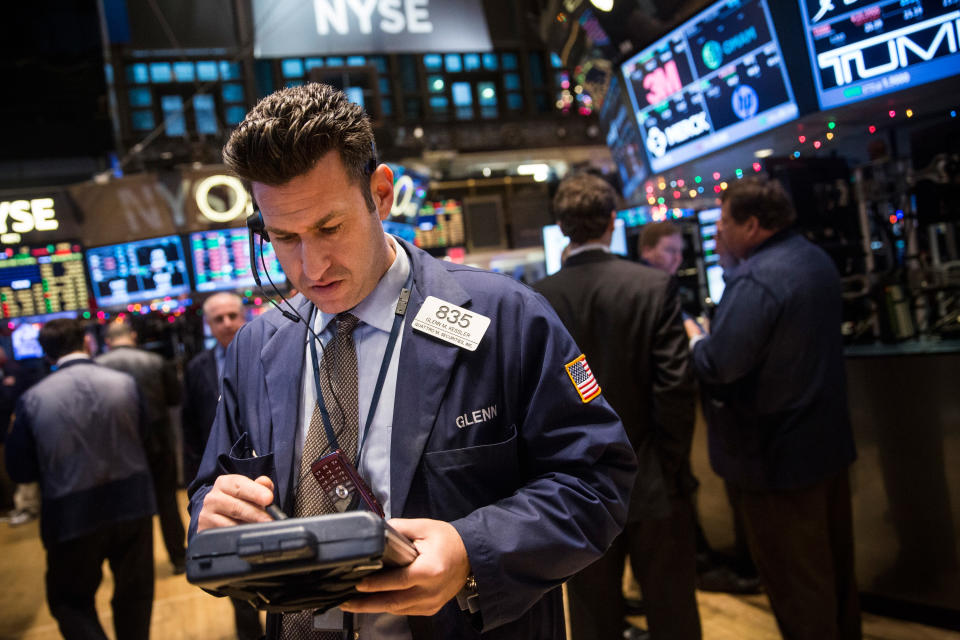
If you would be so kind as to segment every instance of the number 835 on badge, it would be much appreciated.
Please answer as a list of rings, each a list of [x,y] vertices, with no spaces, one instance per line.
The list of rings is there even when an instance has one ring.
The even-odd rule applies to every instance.
[[[428,296],[418,312],[412,324],[414,329],[471,351],[476,349],[490,324],[490,318],[432,296]]]

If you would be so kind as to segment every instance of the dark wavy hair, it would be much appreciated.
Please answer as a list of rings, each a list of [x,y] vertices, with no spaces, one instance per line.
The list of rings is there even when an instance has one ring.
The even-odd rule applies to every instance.
[[[746,222],[751,216],[755,216],[763,230],[780,230],[793,224],[797,216],[793,202],[779,181],[758,177],[749,177],[731,183],[728,189],[723,192],[721,200],[727,207],[728,214],[739,224]]]
[[[596,175],[585,173],[577,173],[563,180],[560,184],[553,200],[554,214],[563,233],[570,238],[572,242],[580,244],[600,238],[605,232],[610,221],[610,216],[617,206],[618,198],[615,190],[607,181]]]
[[[227,166],[248,184],[257,182],[272,186],[282,185],[308,172],[329,152],[337,151],[350,179],[360,186],[369,210],[375,209],[368,179],[375,160],[374,138],[370,122],[362,107],[350,101],[344,93],[328,85],[317,83],[308,84],[280,90],[262,99],[246,116],[242,123],[235,129],[223,150],[223,159]]]

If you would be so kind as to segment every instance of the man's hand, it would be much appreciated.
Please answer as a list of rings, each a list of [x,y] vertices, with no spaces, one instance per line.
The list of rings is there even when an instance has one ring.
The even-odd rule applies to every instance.
[[[688,317],[683,320],[685,330],[689,339],[699,336],[705,335],[705,331],[697,321]]]
[[[410,539],[420,554],[410,565],[369,576],[357,585],[358,592],[374,594],[342,603],[341,608],[345,611],[360,613],[389,613],[399,615],[433,615],[462,589],[471,570],[465,547],[456,529],[447,522],[427,519],[391,519],[390,525]]]
[[[198,531],[214,528],[253,522],[265,522],[273,519],[263,508],[273,503],[273,484],[269,477],[261,476],[254,481],[242,475],[230,474],[218,477],[209,493],[205,496],[202,508],[198,518]]]

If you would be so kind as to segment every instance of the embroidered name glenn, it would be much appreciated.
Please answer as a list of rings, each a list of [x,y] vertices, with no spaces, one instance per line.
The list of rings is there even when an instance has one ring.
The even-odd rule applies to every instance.
[[[456,418],[456,424],[459,429],[475,424],[485,422],[497,416],[497,405],[492,406],[461,415]]]

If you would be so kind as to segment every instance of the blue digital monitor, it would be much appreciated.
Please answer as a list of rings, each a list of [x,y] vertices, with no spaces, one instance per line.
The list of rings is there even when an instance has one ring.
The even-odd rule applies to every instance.
[[[697,214],[695,209],[681,208],[668,208],[664,206],[638,206],[616,211],[617,218],[622,220],[627,228],[641,226],[653,222],[659,222],[677,220],[688,218],[695,218]]]
[[[717,247],[717,223],[722,215],[719,207],[700,211],[698,215],[700,233],[701,251],[703,258],[706,282],[709,296],[714,304],[718,304],[722,296],[725,285],[723,277],[724,270],[720,263]]]
[[[800,0],[804,28],[819,102],[822,108],[832,108],[956,75],[960,70],[960,4],[955,0],[886,0],[871,2],[851,2],[847,0]]]
[[[622,196],[628,200],[632,200],[649,173],[644,160],[643,141],[628,98],[623,89],[623,85],[619,76],[613,75],[599,112],[599,121],[606,138],[606,143],[616,164],[622,185]]]
[[[190,285],[182,241],[177,235],[92,248],[86,251],[86,257],[95,299],[100,307],[122,306],[134,302],[174,296],[189,293]]]
[[[651,169],[658,173],[796,119],[799,113],[766,0],[721,0],[712,4],[653,44],[626,61],[622,66],[628,92],[641,133]]]
[[[75,319],[78,311],[63,311],[58,313],[35,316],[26,316],[10,321],[11,335],[11,341],[14,359],[20,360],[43,357],[44,353],[38,339],[40,330],[45,322],[59,318],[66,318]]]
[[[0,248],[0,318],[13,318],[88,309],[89,296],[83,265],[83,253],[79,245],[67,242],[58,242],[47,245]]]
[[[428,190],[429,178],[426,176],[393,163],[385,163],[393,170],[394,180],[394,201],[390,216],[397,221],[408,223],[413,222],[419,212]]]
[[[382,224],[385,232],[399,237],[411,243],[414,243],[416,236],[416,226],[412,224],[408,224],[389,220],[385,220]]]
[[[194,289],[199,292],[245,289],[256,286],[251,269],[248,230],[244,227],[190,233],[189,240],[189,250],[192,258],[194,270]],[[261,244],[258,237],[254,245],[258,271],[265,286],[271,281],[278,287],[285,285],[286,278],[271,244],[266,242],[262,243],[262,259],[260,248]],[[269,279],[264,274],[269,273]]]
[[[558,225],[554,224],[542,227],[542,236],[545,255],[546,275],[551,275],[559,271],[562,265],[562,254],[564,249],[570,242],[569,237],[565,236]],[[624,256],[628,254],[625,225],[622,219],[616,219],[614,230],[611,240],[610,251],[615,254]]]

